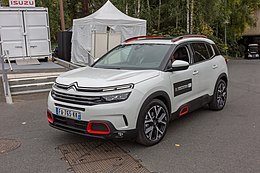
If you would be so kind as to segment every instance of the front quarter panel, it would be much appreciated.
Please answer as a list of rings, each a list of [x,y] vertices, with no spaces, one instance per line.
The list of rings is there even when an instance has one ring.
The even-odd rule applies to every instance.
[[[168,105],[170,110],[169,111],[171,110],[172,97],[170,96],[172,95],[171,84],[169,77],[166,72],[161,72],[159,76],[156,77],[151,79],[144,82],[139,83],[135,86],[135,90],[136,90],[141,93],[142,96],[141,101],[138,108],[138,115],[140,111],[142,106],[148,98],[154,94],[155,93],[162,92],[166,94],[167,94],[168,97],[170,102],[169,105]],[[167,103],[165,103],[166,104],[167,106]],[[137,116],[136,118],[138,118]]]

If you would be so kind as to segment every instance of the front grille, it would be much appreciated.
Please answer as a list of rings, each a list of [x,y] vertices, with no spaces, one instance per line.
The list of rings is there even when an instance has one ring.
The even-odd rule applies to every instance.
[[[84,134],[86,133],[86,129],[88,122],[75,120],[64,117],[59,116],[55,115],[53,117],[54,121],[54,125],[61,128],[70,130],[78,133],[82,133]]]
[[[127,89],[131,89],[134,88],[134,84],[128,84],[115,86],[101,87],[84,87],[78,86],[78,84],[79,83],[75,82],[69,85],[60,84],[56,82],[54,85],[55,88],[65,90],[70,90],[68,89],[73,88],[77,91],[82,92],[104,92],[115,91]]]
[[[70,94],[58,92],[52,89],[51,94],[54,100],[60,101],[62,102],[74,104],[81,105],[85,105],[90,106],[100,104],[107,103],[101,99],[103,98],[99,96],[86,96]]]
[[[101,92],[103,91],[102,88],[98,88],[84,87],[79,87],[77,82],[75,82],[69,85],[67,85],[56,83],[55,82],[55,87],[59,89],[67,90],[73,87],[78,91],[85,92]]]

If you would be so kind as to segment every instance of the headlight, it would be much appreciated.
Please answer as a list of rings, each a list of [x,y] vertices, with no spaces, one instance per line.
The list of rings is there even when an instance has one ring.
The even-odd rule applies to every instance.
[[[126,100],[129,96],[131,92],[126,92],[128,93],[123,93],[110,95],[102,96],[103,99],[107,102],[117,102]]]
[[[109,87],[106,87],[101,90],[104,92],[109,91],[122,90],[126,89],[130,89],[134,88],[134,84],[124,84],[126,85],[121,85]]]

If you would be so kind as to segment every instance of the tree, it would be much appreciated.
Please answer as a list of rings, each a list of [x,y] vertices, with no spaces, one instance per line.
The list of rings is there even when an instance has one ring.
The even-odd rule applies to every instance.
[[[236,45],[237,40],[240,39],[243,32],[246,27],[253,26],[255,22],[255,19],[252,14],[256,9],[260,8],[260,0],[110,0],[118,9],[130,16],[145,19],[147,20],[148,30],[149,34],[173,36],[187,34],[187,19],[188,19],[190,30],[194,34],[204,34],[215,40],[220,45],[224,43],[225,27],[227,28],[227,41],[229,45]],[[64,0],[64,8],[66,28],[70,28],[74,19],[80,18],[92,13],[99,9],[108,0]],[[46,7],[49,9],[49,13],[51,33],[51,38],[54,43],[56,40],[56,34],[60,29],[58,0],[36,0],[36,6],[41,7]],[[2,0],[3,5],[8,5],[8,0]],[[232,50],[231,46],[229,50]]]
[[[82,0],[82,12],[84,16],[85,16],[89,15],[89,6],[88,8],[89,4],[89,1],[87,0]]]

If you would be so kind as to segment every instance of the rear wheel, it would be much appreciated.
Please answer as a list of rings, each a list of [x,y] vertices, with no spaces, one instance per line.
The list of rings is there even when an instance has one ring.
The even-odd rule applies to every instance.
[[[221,79],[217,82],[214,93],[213,98],[209,105],[210,109],[215,110],[222,110],[224,107],[226,103],[227,97],[227,83],[223,80]]]
[[[138,121],[138,131],[137,142],[144,145],[149,146],[154,145],[160,142],[165,135],[166,133],[169,122],[169,114],[168,110],[166,106],[161,100],[155,99],[143,107],[143,110],[140,111],[140,113]]]

